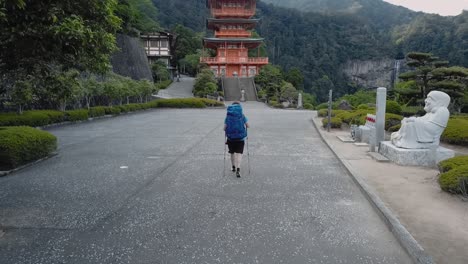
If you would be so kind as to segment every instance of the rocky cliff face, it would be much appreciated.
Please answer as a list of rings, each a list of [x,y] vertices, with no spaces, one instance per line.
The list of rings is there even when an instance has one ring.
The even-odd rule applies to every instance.
[[[120,50],[113,55],[111,59],[113,70],[117,74],[129,77],[135,80],[145,79],[153,81],[152,72],[151,72],[147,57],[142,45],[141,44],[139,38],[136,38],[125,35],[117,34],[117,45]]]
[[[405,61],[386,58],[385,59],[373,60],[359,61],[357,60],[349,61],[342,66],[342,70],[345,75],[353,82],[357,84],[366,88],[379,87],[385,87],[389,89],[393,88],[393,84],[398,81],[397,80],[396,76],[401,73],[401,69]]]

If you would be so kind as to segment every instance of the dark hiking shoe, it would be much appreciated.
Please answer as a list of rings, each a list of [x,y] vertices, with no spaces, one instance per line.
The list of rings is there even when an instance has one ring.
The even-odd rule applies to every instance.
[[[236,171],[235,165],[234,167],[233,165],[231,171],[234,172]]]
[[[240,173],[240,169],[238,168],[236,172],[236,177],[239,178],[241,177]]]

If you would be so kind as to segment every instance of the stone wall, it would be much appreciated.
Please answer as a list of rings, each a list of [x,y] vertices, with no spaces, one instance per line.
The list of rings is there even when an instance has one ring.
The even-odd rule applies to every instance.
[[[135,80],[147,79],[153,81],[152,73],[143,47],[140,42],[139,38],[131,37],[126,35],[118,34],[117,37],[117,45],[120,50],[113,54],[111,61],[114,72],[120,75],[126,76],[131,78]]]

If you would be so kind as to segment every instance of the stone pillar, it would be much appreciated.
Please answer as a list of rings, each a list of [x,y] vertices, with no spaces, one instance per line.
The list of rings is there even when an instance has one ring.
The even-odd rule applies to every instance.
[[[245,91],[243,88],[241,91],[241,97],[240,101],[243,102],[247,101],[245,99]]]
[[[384,141],[385,139],[385,124],[386,102],[386,95],[387,89],[383,87],[379,87],[377,90],[376,109],[375,136],[375,140],[376,146],[379,146],[380,142]]]
[[[302,109],[303,108],[302,95],[300,92],[298,95],[298,102],[297,107],[298,109]]]

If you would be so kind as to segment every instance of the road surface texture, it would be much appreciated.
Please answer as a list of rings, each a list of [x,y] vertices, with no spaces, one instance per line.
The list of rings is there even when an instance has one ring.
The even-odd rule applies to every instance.
[[[0,223],[5,233],[0,239],[0,263],[268,263],[413,263],[336,157],[321,139],[311,122],[313,112],[271,109],[259,102],[243,103],[250,124],[248,146],[245,151],[240,180],[229,170],[230,164],[227,155],[225,176],[223,176],[224,144],[223,122],[226,109],[159,109],[49,129],[59,140],[59,155],[13,174],[0,178]]]

